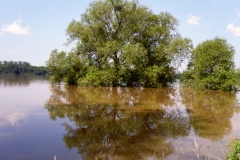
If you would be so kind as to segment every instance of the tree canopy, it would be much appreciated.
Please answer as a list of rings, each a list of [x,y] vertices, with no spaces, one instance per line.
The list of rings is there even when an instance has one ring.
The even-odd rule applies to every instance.
[[[227,91],[235,90],[236,82],[237,84],[236,78],[235,67],[233,59],[235,51],[233,46],[229,44],[226,40],[222,38],[217,37],[211,40],[207,40],[199,44],[195,49],[193,53],[192,58],[188,66],[188,70],[183,74],[183,82],[188,85],[190,85],[195,88],[201,89],[220,90],[229,90]]]
[[[170,82],[174,82],[176,78],[175,72],[181,61],[189,56],[192,49],[192,43],[190,39],[182,38],[177,30],[178,22],[170,13],[163,12],[156,15],[146,7],[141,5],[135,0],[130,1],[124,0],[105,0],[103,1],[95,1],[90,4],[85,13],[81,15],[81,21],[72,20],[67,28],[66,32],[69,37],[66,44],[76,43],[76,47],[72,49],[71,53],[60,52],[54,50],[46,64],[53,76],[51,82],[59,82],[64,81],[69,84],[74,84],[96,86],[119,86],[123,85],[132,86],[143,86],[154,87],[165,86]]]

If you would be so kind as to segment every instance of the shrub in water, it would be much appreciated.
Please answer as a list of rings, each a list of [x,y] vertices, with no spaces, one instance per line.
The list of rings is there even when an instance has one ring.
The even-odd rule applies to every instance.
[[[230,145],[231,145],[231,149],[226,158],[228,160],[240,160],[240,139],[237,139],[233,141]]]

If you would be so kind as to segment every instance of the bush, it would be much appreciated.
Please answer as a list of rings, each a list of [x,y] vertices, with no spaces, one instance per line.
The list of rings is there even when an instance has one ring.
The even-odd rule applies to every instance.
[[[227,160],[240,160],[240,139],[237,139],[233,141],[230,145],[231,149],[227,156],[226,157]]]
[[[235,67],[233,59],[235,51],[233,46],[232,46],[224,39],[216,37],[212,40],[207,40],[198,45],[195,49],[190,63],[189,67],[187,71],[183,73],[183,80],[182,78],[183,83],[198,89],[220,90],[231,91],[236,89],[237,80],[236,77]]]

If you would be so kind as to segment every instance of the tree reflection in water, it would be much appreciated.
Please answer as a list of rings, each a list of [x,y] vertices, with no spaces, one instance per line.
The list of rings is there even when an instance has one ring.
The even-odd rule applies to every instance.
[[[25,87],[30,85],[30,82],[34,80],[33,78],[31,79],[30,77],[24,76],[7,75],[0,75],[0,86],[9,87]]]
[[[111,159],[145,159],[148,157],[161,156],[163,152],[166,156],[174,152],[174,146],[167,138],[176,138],[180,136],[188,136],[190,129],[189,120],[187,115],[182,113],[178,108],[172,106],[176,105],[175,98],[177,92],[173,89],[169,88],[159,89],[127,88],[95,88],[87,87],[65,86],[51,86],[52,95],[45,105],[49,112],[51,119],[62,118],[67,118],[74,123],[74,127],[67,123],[63,124],[66,129],[63,139],[69,149],[77,147],[83,159]]]
[[[239,106],[237,98],[235,92],[213,91],[205,90],[181,89],[180,91],[182,99],[182,102],[185,106],[190,118],[190,123],[194,130],[196,135],[205,138],[215,141],[221,139],[232,131],[232,128],[230,120],[235,112],[239,112]]]
[[[40,83],[48,83],[49,79],[49,77],[45,76],[39,76],[23,75],[18,76],[10,74],[8,75],[0,75],[0,87],[28,87],[31,83],[35,82]]]

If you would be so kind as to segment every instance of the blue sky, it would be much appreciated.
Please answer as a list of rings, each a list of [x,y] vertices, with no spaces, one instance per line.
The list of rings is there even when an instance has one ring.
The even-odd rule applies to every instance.
[[[0,61],[6,60],[9,61],[26,61],[31,63],[32,65],[39,66],[45,65],[45,61],[48,60],[50,54],[53,49],[68,51],[72,48],[62,45],[66,42],[67,38],[65,34],[65,30],[72,19],[80,20],[80,15],[84,13],[89,4],[93,0],[20,0],[0,0]],[[168,12],[178,19],[179,23],[178,31],[184,37],[191,38],[195,47],[204,40],[212,39],[217,36],[227,39],[228,43],[234,46],[236,51],[234,59],[236,66],[240,67],[240,0],[174,0],[139,0],[139,3],[146,6],[157,14],[161,12]]]

